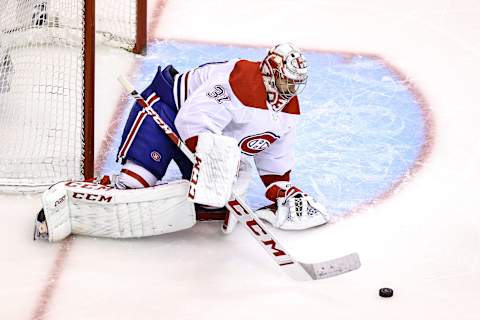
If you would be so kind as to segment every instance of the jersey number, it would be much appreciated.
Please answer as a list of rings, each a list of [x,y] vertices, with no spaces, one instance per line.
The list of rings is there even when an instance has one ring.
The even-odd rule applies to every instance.
[[[230,98],[223,87],[219,85],[215,85],[213,88],[213,90],[207,93],[207,96],[214,99],[220,104],[224,102],[225,101],[230,101]]]

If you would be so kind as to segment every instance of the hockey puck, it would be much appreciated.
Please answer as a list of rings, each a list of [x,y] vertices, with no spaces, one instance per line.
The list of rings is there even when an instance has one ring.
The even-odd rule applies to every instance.
[[[390,288],[383,288],[379,289],[379,295],[382,297],[392,297],[393,295],[393,290]]]

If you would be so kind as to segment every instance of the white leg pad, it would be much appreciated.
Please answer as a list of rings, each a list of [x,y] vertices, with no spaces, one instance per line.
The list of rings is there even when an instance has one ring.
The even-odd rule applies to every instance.
[[[49,241],[56,241],[64,239],[71,233],[98,237],[119,238],[145,237],[178,231],[192,227],[197,222],[193,203],[186,200],[190,182],[184,180],[168,183],[149,188],[140,189],[122,190],[87,182],[63,182],[55,185],[45,192],[42,198],[49,234]]]
[[[42,198],[43,208],[49,231],[49,241],[59,241],[65,239],[69,234],[70,236],[72,230],[71,225],[70,212],[68,202],[68,198],[66,190],[64,187],[64,182],[52,186],[42,194]]]

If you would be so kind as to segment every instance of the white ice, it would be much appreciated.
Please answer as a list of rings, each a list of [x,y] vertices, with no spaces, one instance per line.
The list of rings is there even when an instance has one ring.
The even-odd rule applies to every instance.
[[[228,0],[195,1],[177,0],[160,5],[150,0],[150,12],[158,21],[152,38],[218,43],[267,46],[277,42],[292,41],[304,48],[348,52],[361,52],[378,54],[402,70],[425,96],[434,117],[434,148],[420,170],[387,199],[323,228],[296,233],[273,231],[297,259],[309,262],[325,260],[355,251],[360,254],[363,266],[357,271],[330,279],[306,283],[295,282],[286,277],[245,231],[239,228],[229,237],[221,236],[218,223],[202,223],[187,231],[147,239],[118,241],[77,237],[67,242],[55,244],[31,241],[33,220],[39,205],[39,196],[0,196],[2,219],[0,226],[0,319],[302,319],[480,319],[478,304],[480,281],[480,230],[478,186],[480,179],[480,136],[477,122],[480,117],[478,81],[480,50],[480,2],[473,0],[406,0],[398,1],[362,0],[311,1],[247,0],[241,2]],[[115,78],[118,73],[130,74],[137,58],[114,49],[102,48],[97,54],[97,93],[107,89],[108,94],[98,94],[96,101],[96,148],[98,152],[121,93]],[[377,295],[379,287],[392,287],[395,291],[394,298],[384,299]]]

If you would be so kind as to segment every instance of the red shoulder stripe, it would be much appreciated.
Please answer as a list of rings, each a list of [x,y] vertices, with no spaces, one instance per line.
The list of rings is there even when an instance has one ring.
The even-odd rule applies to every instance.
[[[239,60],[235,65],[231,73],[230,72],[229,82],[233,92],[240,102],[246,106],[263,109],[267,109],[266,100],[266,91],[260,69],[260,63],[246,60]]]
[[[233,92],[239,101],[245,106],[267,110],[267,105],[266,103],[267,99],[266,90],[260,69],[260,62],[254,62],[246,60],[239,60],[235,65],[231,73],[230,72],[229,82]],[[298,98],[295,95],[283,109],[282,112],[293,114],[300,114]]]

